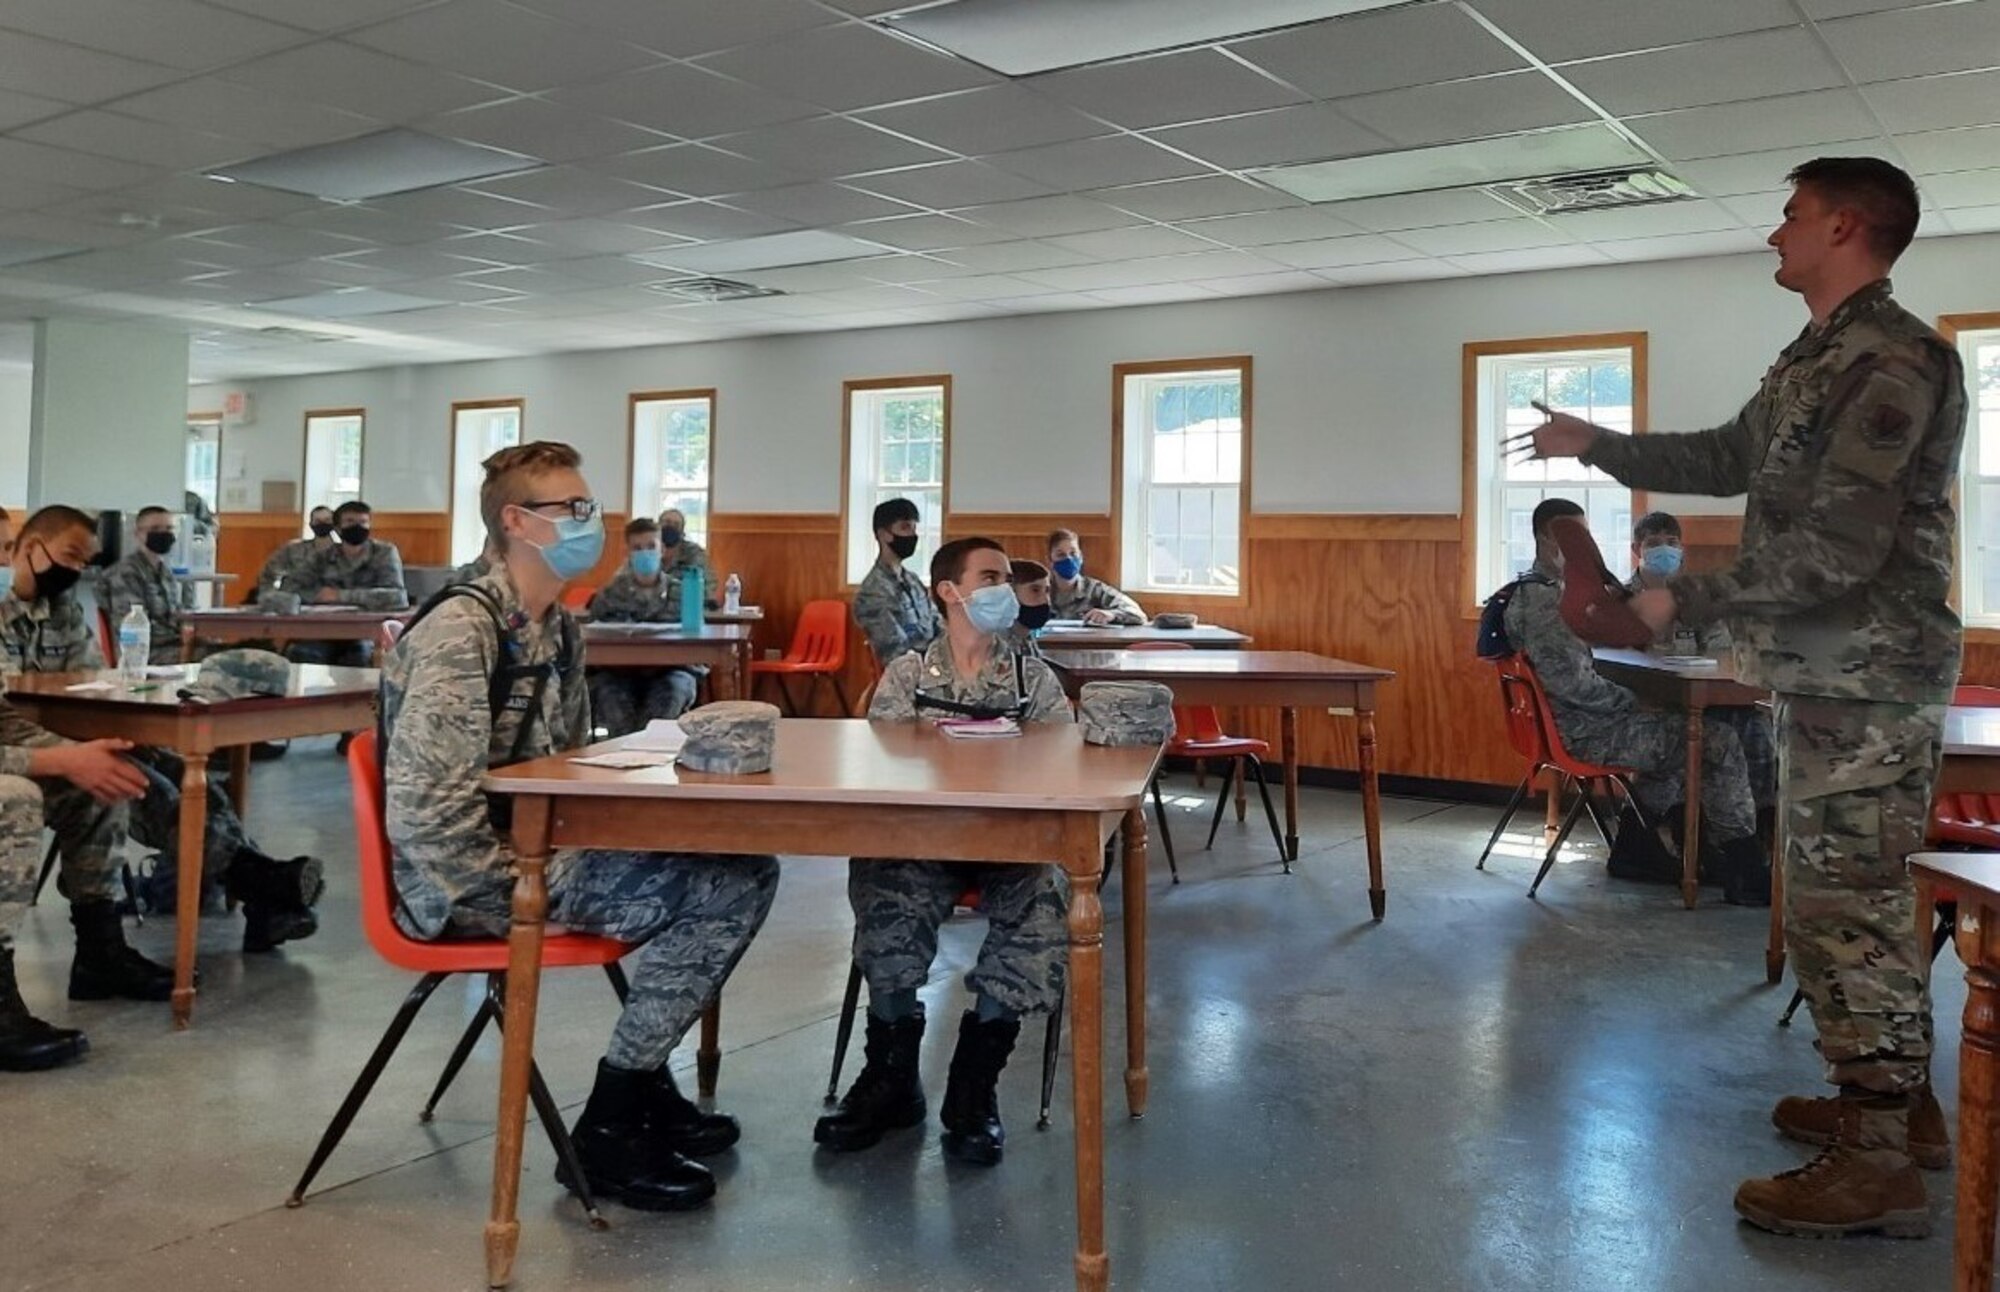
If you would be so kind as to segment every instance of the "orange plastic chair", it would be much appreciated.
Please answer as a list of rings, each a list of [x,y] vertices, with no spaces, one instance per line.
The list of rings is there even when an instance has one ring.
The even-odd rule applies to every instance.
[[[107,665],[114,668],[118,666],[116,646],[117,640],[116,632],[108,610],[100,604],[97,609],[97,624],[100,640],[100,648]]]
[[[2000,850],[2000,795],[1968,793],[1946,793],[1935,796],[1929,832],[1935,841],[1988,850]],[[1970,685],[1955,688],[1953,704],[1959,707],[2000,707],[2000,688]]]
[[[506,938],[490,937],[425,941],[407,935],[395,922],[391,850],[386,834],[374,730],[357,733],[347,751],[360,863],[360,908],[364,933],[373,949],[389,964],[424,975],[404,1000],[318,1144],[308,1166],[287,1199],[287,1207],[299,1207],[310,1184],[339,1143],[417,1015],[439,985],[455,974],[479,973],[487,975],[487,994],[458,1042],[419,1118],[427,1123],[489,1021],[502,1023],[504,982],[510,950]],[[618,961],[633,948],[613,938],[552,930],[545,936],[542,960],[545,967],[602,967],[622,1003],[629,987]],[[577,1181],[580,1200],[594,1227],[605,1227],[574,1154],[561,1112],[536,1066],[530,1069],[530,1091],[538,1118],[571,1179]]]
[[[795,711],[785,679],[790,676],[807,676],[812,679],[807,692],[822,679],[830,682],[843,717],[853,713],[840,681],[847,654],[848,608],[845,602],[830,599],[810,601],[803,607],[790,648],[780,660],[754,660],[750,666],[753,695],[759,678],[775,677],[781,697],[781,709],[789,714]]]
[[[561,604],[575,613],[585,610],[598,590],[596,586],[580,584],[572,584],[565,587],[560,598]]]

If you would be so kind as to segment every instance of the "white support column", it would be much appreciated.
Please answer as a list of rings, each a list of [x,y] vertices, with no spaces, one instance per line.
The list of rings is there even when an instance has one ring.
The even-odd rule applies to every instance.
[[[89,510],[120,509],[128,513],[151,503],[179,511],[184,498],[189,341],[185,333],[151,326],[80,318],[54,318],[36,322],[26,501],[30,509],[60,501]]]

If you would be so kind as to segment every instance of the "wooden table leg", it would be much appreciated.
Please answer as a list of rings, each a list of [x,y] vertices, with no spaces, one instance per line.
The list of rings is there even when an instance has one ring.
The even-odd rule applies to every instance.
[[[181,751],[184,765],[177,828],[177,911],[175,967],[171,1009],[175,1028],[184,1029],[190,1025],[196,989],[194,983],[200,922],[206,815],[208,753],[201,751]]]
[[[1785,924],[1784,859],[1785,855],[1784,811],[1781,805],[1777,814],[1772,851],[1771,890],[1771,903],[1765,960],[1767,982],[1774,985],[1782,981],[1786,959],[1785,936]]]
[[[700,1036],[697,1054],[697,1071],[698,1095],[703,1098],[714,1098],[720,1066],[719,1036],[720,1022],[720,1001],[718,996],[704,1011],[701,1017]]]
[[[1149,1093],[1149,1071],[1146,1058],[1147,886],[1146,849],[1149,836],[1143,807],[1126,811],[1122,825],[1122,874],[1124,901],[1124,957],[1127,1046],[1126,1086],[1129,1114],[1135,1118],[1144,1117]]]
[[[1357,708],[1357,740],[1369,877],[1369,896],[1373,919],[1378,922],[1385,918],[1386,894],[1381,845],[1381,809],[1377,760],[1377,741],[1374,710]]]
[[[1288,706],[1282,709],[1281,718],[1282,751],[1285,765],[1286,852],[1288,860],[1297,860],[1299,854],[1298,833],[1298,785],[1299,767],[1297,710]]]
[[[2000,1087],[2000,978],[1982,957],[1967,973],[1968,994],[1963,1017],[1960,1068],[1957,1198],[1954,1289],[1958,1292],[1990,1292],[1993,1276],[1993,1253],[1996,1218],[1995,1135],[1996,1087]],[[1975,914],[1981,931],[1969,937],[1985,944],[1987,922],[2000,916],[2000,912],[1983,908]]]
[[[501,1288],[508,1284],[519,1239],[517,1212],[529,1077],[533,1061],[534,1033],[547,905],[546,870],[550,849],[551,802],[548,798],[523,795],[514,798],[513,837],[516,855],[516,880],[512,896],[501,1069],[490,1216],[484,1232],[488,1287]]]
[[[193,622],[184,622],[180,635],[180,663],[184,665],[193,662],[195,633]],[[109,663],[114,667],[119,666],[115,656]]]
[[[1103,1157],[1103,1022],[1102,909],[1095,882],[1101,861],[1095,819],[1076,821],[1064,863],[1071,882],[1068,916],[1070,980],[1069,999],[1072,1018],[1077,1218],[1077,1241],[1074,1260],[1077,1292],[1106,1292],[1110,1267],[1104,1244]],[[1124,900],[1133,900],[1129,886]]]
[[[1684,790],[1685,797],[1682,890],[1685,908],[1692,909],[1696,907],[1698,900],[1698,872],[1700,852],[1701,788],[1704,735],[1702,709],[1691,707],[1687,714],[1687,769]]]
[[[226,752],[229,776],[229,791],[232,804],[239,819],[247,819],[249,808],[249,793],[251,766],[251,745],[243,744],[230,747]]]

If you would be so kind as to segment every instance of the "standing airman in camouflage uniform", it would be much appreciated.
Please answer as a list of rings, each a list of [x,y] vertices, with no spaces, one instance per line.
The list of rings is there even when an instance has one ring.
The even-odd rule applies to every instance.
[[[629,557],[612,580],[592,597],[588,609],[593,622],[678,623],[680,616],[680,575],[665,573],[658,523],[641,516],[627,523],[623,534]],[[695,702],[700,677],[689,668],[629,669],[591,669],[588,686],[598,726],[613,737],[641,730],[653,718],[677,718]]]
[[[999,1162],[1005,1140],[997,1103],[997,1080],[1018,1034],[1021,1015],[1059,1007],[1067,965],[1067,881],[1058,866],[990,865],[908,860],[857,859],[850,863],[849,894],[856,924],[855,960],[869,986],[865,1067],[835,1112],[819,1119],[814,1140],[837,1152],[872,1147],[885,1132],[922,1123],[927,1109],[916,1065],[926,1019],[917,993],[928,978],[942,924],[965,889],[976,886],[989,927],[976,965],[966,980],[976,1002],[962,1017],[942,1114],[946,1155],[985,1166]],[[1011,651],[1004,634],[1019,618],[1004,551],[992,540],[968,537],[942,545],[931,563],[933,586],[946,617],[946,633],[926,649],[895,658],[877,686],[868,716],[872,721],[928,721],[943,717],[1007,714],[1025,722],[1073,722],[1073,712],[1048,664]]]
[[[175,539],[171,513],[161,506],[143,507],[135,517],[134,548],[101,575],[98,584],[100,599],[115,629],[135,604],[146,613],[150,625],[149,662],[163,665],[180,660],[182,611],[193,605],[193,585],[175,579],[165,563]]]
[[[259,573],[256,590],[257,602],[264,604],[273,590],[301,595],[309,573],[319,555],[335,546],[333,514],[329,507],[314,507],[309,514],[311,537],[288,542],[271,553]]]
[[[873,532],[878,544],[877,559],[859,584],[852,612],[868,641],[878,668],[885,669],[892,661],[911,650],[922,650],[941,634],[944,628],[922,579],[903,564],[917,549],[919,512],[914,503],[903,497],[878,503],[872,515]]]
[[[386,830],[393,849],[399,923],[417,938],[504,934],[510,926],[512,843],[479,785],[486,768],[577,747],[590,738],[589,702],[576,624],[559,602],[562,585],[593,568],[602,550],[602,521],[569,445],[539,442],[500,451],[487,460],[480,504],[496,563],[492,572],[439,601],[405,632],[384,663],[382,704]],[[630,994],[572,1137],[592,1191],[647,1210],[698,1207],[714,1195],[714,1179],[685,1156],[726,1150],[739,1135],[734,1118],[702,1112],[679,1094],[667,1066],[671,1052],[721,988],[767,915],[778,881],[777,859],[664,852],[589,851],[557,855],[550,867],[550,921],[634,943]],[[491,708],[498,669],[505,699],[497,713]]]
[[[1922,842],[1941,755],[1942,719],[1958,674],[1962,629],[1949,601],[1956,526],[1952,498],[1966,416],[1965,380],[1955,348],[1891,299],[1887,272],[1914,235],[1920,214],[1914,183],[1894,165],[1872,158],[1823,158],[1795,168],[1783,222],[1769,240],[1779,253],[1778,284],[1804,295],[1812,320],[1768,371],[1758,392],[1728,424],[1699,434],[1623,437],[1558,414],[1531,434],[1538,456],[1577,456],[1635,488],[1749,497],[1737,563],[1718,573],[1681,575],[1630,602],[1647,623],[1729,621],[1740,675],[1777,693],[1788,944],[1838,1098],[1783,1100],[1772,1116],[1782,1134],[1828,1146],[1810,1167],[1742,1185],[1737,1212],[1764,1229],[1817,1236],[1872,1231],[1907,1237],[1929,1232],[1926,1192],[1912,1159],[1942,1161],[1945,1125],[1927,1082],[1931,1035],[1927,940],[1914,928],[1915,896],[1905,857]]]
[[[1050,598],[1052,617],[1059,620],[1079,621],[1091,625],[1137,626],[1146,622],[1146,616],[1137,602],[1119,589],[1103,581],[1084,574],[1084,558],[1078,535],[1071,529],[1055,529],[1049,535],[1047,541],[1049,565],[1054,576]]]

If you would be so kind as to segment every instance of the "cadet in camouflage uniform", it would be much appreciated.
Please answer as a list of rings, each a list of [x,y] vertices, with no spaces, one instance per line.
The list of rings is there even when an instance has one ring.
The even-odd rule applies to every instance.
[[[662,556],[661,571],[674,585],[677,598],[680,579],[689,571],[697,572],[703,580],[705,608],[716,609],[721,605],[721,595],[710,570],[708,554],[703,546],[686,538],[685,515],[678,509],[667,509],[658,516],[657,528]],[[674,603],[678,615],[678,600]]]
[[[487,459],[480,506],[497,564],[490,573],[436,604],[407,630],[384,662],[382,692],[386,821],[402,928],[421,939],[507,932],[513,885],[511,843],[479,785],[486,768],[587,744],[592,723],[581,658],[565,658],[579,634],[559,600],[562,585],[592,569],[602,549],[602,523],[570,446],[541,441],[501,451]],[[660,852],[591,851],[559,854],[550,864],[550,922],[633,943],[630,992],[573,1138],[592,1190],[649,1210],[700,1206],[715,1193],[712,1175],[682,1155],[721,1151],[738,1138],[734,1119],[701,1112],[680,1095],[667,1068],[670,1053],[725,982],[767,915],[779,879],[776,858]],[[513,677],[499,714],[490,709],[490,681],[503,666]]]
[[[1735,1199],[1739,1215],[1775,1232],[1821,1236],[1869,1231],[1916,1237],[1930,1227],[1925,1191],[1912,1159],[1939,1164],[1947,1154],[1943,1118],[1929,1087],[1928,940],[1914,929],[1915,896],[1904,858],[1921,845],[1941,756],[1942,719],[1958,675],[1962,629],[1948,601],[1956,531],[1952,497],[1966,417],[1966,385],[1956,349],[1892,299],[1886,272],[1914,236],[1920,212],[1913,182],[1892,164],[1871,158],[1823,158],[1795,168],[1783,222],[1769,240],[1779,253],[1778,284],[1803,295],[1812,320],[1765,375],[1761,388],[1730,422],[1701,434],[1622,437],[1560,415],[1530,434],[1538,456],[1577,456],[1635,488],[1748,497],[1737,563],[1718,573],[1681,575],[1630,603],[1647,623],[1729,621],[1740,675],[1777,693],[1788,946],[1837,1098],[1781,1101],[1772,1118],[1783,1134],[1828,1146],[1809,1168],[1743,1184]]]
[[[926,981],[937,949],[939,928],[965,890],[976,886],[988,927],[977,964],[966,979],[976,1004],[962,1016],[942,1114],[946,1155],[985,1166],[999,1162],[1005,1140],[997,1105],[997,1080],[1018,1034],[1021,1015],[1059,1007],[1067,965],[1067,880],[1059,866],[860,859],[850,862],[849,895],[855,918],[855,961],[868,982],[865,1067],[835,1112],[819,1119],[814,1140],[834,1151],[864,1150],[890,1130],[917,1125],[927,1110],[917,1067],[926,1015],[916,994]],[[1074,714],[1052,670],[1041,660],[1022,657],[1007,646],[1004,634],[1019,618],[1007,559],[999,544],[981,537],[943,544],[931,562],[933,587],[946,618],[946,633],[922,652],[898,656],[878,683],[868,716],[871,721],[915,722],[979,712],[1012,714],[1024,722],[1073,722]]]
[[[114,631],[135,604],[146,613],[150,625],[149,662],[159,664],[174,663],[180,659],[182,611],[193,604],[193,586],[173,577],[166,564],[166,554],[171,551],[175,538],[171,513],[161,506],[141,508],[135,519],[134,547],[99,578],[99,600],[109,615]]]
[[[490,573],[493,568],[493,563],[486,552],[483,551],[471,561],[456,567],[445,577],[444,586],[452,586],[474,582]]]
[[[23,775],[0,774],[0,1072],[26,1072],[56,1067],[80,1058],[89,1046],[81,1031],[56,1027],[34,1016],[19,993],[11,935],[25,911],[33,893],[39,869],[45,803],[38,785]]]
[[[884,669],[902,654],[928,646],[944,629],[923,580],[903,564],[917,549],[919,512],[914,503],[902,497],[878,503],[872,515],[873,532],[878,544],[877,559],[859,584],[852,612],[868,641],[878,669]]]
[[[337,543],[316,555],[305,573],[301,593],[306,602],[352,605],[365,610],[398,610],[410,606],[400,555],[393,543],[371,539],[372,509],[359,500],[343,503],[334,512]],[[302,662],[366,666],[373,655],[371,642],[303,642],[292,645],[287,654]]]
[[[680,616],[680,574],[664,572],[659,524],[641,516],[627,523],[624,536],[629,558],[609,583],[592,596],[588,609],[593,622],[678,623]],[[700,676],[693,668],[591,669],[589,687],[597,726],[613,737],[641,730],[654,718],[677,718],[695,703]]]
[[[1050,572],[1046,566],[1032,560],[1016,559],[1010,561],[1010,579],[1020,605],[1018,620],[1006,633],[1007,644],[1018,653],[1041,659],[1042,652],[1038,633],[1053,616],[1050,600]]]
[[[1079,620],[1092,625],[1136,626],[1146,622],[1146,616],[1137,602],[1114,586],[1084,574],[1083,554],[1077,534],[1070,529],[1056,529],[1049,534],[1047,542],[1049,565],[1054,575],[1051,591],[1052,617],[1059,620]]]
[[[1549,529],[1554,519],[1585,514],[1575,502],[1558,498],[1539,503],[1532,516],[1538,556],[1531,572],[1541,577],[1520,582],[1507,605],[1503,624],[1512,647],[1526,655],[1546,691],[1564,746],[1585,760],[1635,768],[1632,792],[1655,822],[1672,821],[1686,798],[1687,724],[1683,714],[1643,709],[1632,692],[1598,674],[1590,649],[1560,617],[1561,555]],[[1724,859],[1725,896],[1735,903],[1769,903],[1768,854],[1756,840],[1755,809],[1744,754],[1733,729],[1712,713],[1704,715],[1702,809],[1712,841]]]
[[[313,508],[309,515],[311,537],[288,542],[271,553],[259,573],[255,598],[263,604],[273,590],[303,594],[309,573],[319,555],[334,547],[332,509],[322,506]]]

